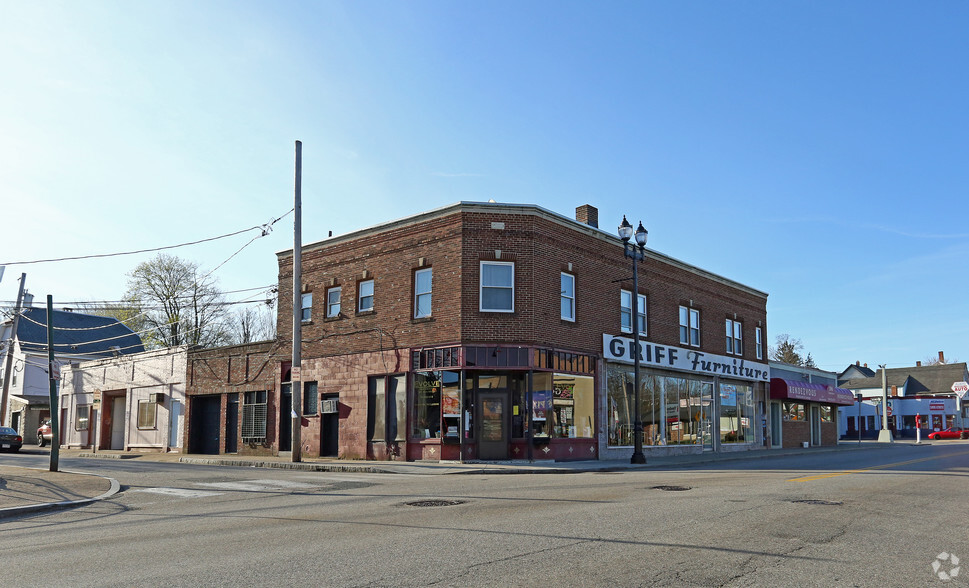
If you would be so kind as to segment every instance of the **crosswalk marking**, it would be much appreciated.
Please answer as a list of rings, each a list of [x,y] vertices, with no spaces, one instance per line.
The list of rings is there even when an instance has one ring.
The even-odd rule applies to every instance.
[[[315,488],[317,485],[300,482],[295,482],[283,480],[274,480],[263,479],[259,480],[249,480],[234,482],[196,483],[195,485],[203,487],[220,489],[221,490],[256,491],[291,490]]]

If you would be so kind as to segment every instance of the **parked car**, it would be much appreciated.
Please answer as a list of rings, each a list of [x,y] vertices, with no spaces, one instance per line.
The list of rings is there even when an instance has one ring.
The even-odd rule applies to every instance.
[[[53,436],[51,425],[51,421],[49,420],[44,421],[37,430],[37,442],[38,446],[43,447],[52,440]]]
[[[22,447],[23,443],[23,439],[21,435],[19,435],[15,429],[8,427],[0,427],[0,451],[18,452]]]
[[[960,427],[954,426],[944,430],[932,432],[928,435],[928,439],[934,440],[947,439],[964,439],[969,438],[969,431]]]

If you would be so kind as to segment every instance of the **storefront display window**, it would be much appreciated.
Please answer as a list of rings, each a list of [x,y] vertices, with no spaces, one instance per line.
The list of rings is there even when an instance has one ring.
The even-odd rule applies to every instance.
[[[568,375],[564,374],[555,374],[553,379],[552,402],[552,433],[555,438],[592,438],[594,429],[594,378]]]
[[[821,405],[820,410],[820,415],[821,421],[826,422],[833,422],[834,418],[834,412],[831,405]],[[914,419],[913,421],[913,427],[914,425]]]
[[[783,402],[783,419],[786,421],[802,421],[806,420],[806,412],[805,405],[801,403],[789,402]]]
[[[720,437],[722,443],[739,443],[755,441],[753,424],[755,419],[752,387],[744,384],[720,384]]]
[[[432,371],[416,373],[414,380],[414,412],[412,437],[417,439],[440,438],[445,435],[457,441],[460,422],[460,416],[455,405],[460,397],[460,371]]]

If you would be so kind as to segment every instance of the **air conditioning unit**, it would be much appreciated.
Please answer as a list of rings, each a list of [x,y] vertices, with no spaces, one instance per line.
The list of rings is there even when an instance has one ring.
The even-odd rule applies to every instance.
[[[149,402],[156,403],[163,403],[165,398],[165,393],[150,393],[148,399]]]
[[[338,400],[323,400],[322,405],[322,413],[327,414],[333,414],[339,412],[339,404]]]

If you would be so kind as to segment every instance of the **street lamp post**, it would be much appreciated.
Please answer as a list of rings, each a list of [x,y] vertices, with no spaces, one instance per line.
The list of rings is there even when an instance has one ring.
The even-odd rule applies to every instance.
[[[647,239],[647,231],[640,222],[635,232],[635,244],[629,242],[633,234],[633,228],[628,222],[624,214],[623,220],[617,231],[623,243],[625,257],[632,259],[633,275],[633,291],[631,299],[634,367],[634,398],[635,410],[634,433],[634,452],[631,458],[631,464],[645,464],[646,460],[643,451],[643,436],[642,409],[640,399],[640,358],[638,294],[638,273],[637,262],[645,260],[645,246]]]

